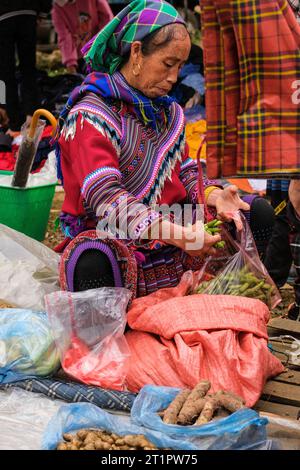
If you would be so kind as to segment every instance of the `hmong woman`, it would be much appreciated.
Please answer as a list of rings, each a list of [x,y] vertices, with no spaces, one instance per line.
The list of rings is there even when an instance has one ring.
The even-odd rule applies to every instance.
[[[219,235],[212,236],[205,233],[202,223],[180,225],[164,218],[155,206],[165,204],[197,203],[199,188],[208,205],[213,208],[220,219],[230,221],[228,214],[240,210],[249,211],[249,205],[240,199],[234,186],[223,189],[211,181],[203,180],[203,192],[198,183],[197,163],[189,158],[184,135],[184,117],[181,108],[167,96],[176,80],[181,67],[188,58],[191,45],[185,23],[170,4],[156,0],[135,0],[116,16],[86,47],[86,59],[93,72],[87,76],[81,87],[74,90],[61,117],[58,143],[65,196],[61,218],[61,225],[67,237],[59,249],[63,251],[61,263],[61,285],[63,289],[78,291],[105,286],[123,286],[131,289],[134,296],[146,295],[160,288],[177,285],[184,271],[199,269],[205,255],[214,253],[213,245],[220,240]],[[99,222],[108,229],[111,238],[104,238],[96,228]],[[148,236],[155,227],[157,237]]]

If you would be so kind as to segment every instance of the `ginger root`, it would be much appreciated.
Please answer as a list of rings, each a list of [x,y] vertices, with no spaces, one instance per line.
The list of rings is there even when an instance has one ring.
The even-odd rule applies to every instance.
[[[74,435],[70,433],[67,433],[63,435],[65,442],[60,442],[57,446],[57,450],[157,450],[157,447],[152,443],[143,435],[126,435],[122,436],[102,430],[92,430],[84,429],[79,431]]]
[[[232,413],[238,410],[239,409],[244,407],[245,403],[245,402],[242,398],[237,396],[230,392],[228,392],[221,390],[222,391],[218,391],[215,395],[216,399],[218,400],[219,406],[221,406]]]
[[[193,419],[197,417],[204,407],[204,402],[200,400],[203,399],[207,393],[210,388],[211,384],[208,380],[203,380],[197,384],[188,396],[178,416],[178,422],[183,423],[190,423]]]
[[[176,396],[175,398],[165,411],[164,414],[163,418],[163,422],[167,424],[176,424],[178,416],[184,404],[191,392],[190,390],[186,389],[185,389]]]
[[[183,407],[178,417],[178,424],[189,424],[193,422],[199,415],[203,409],[205,405],[206,401],[204,398],[199,398],[198,400],[192,401],[188,403],[186,402]]]
[[[212,420],[214,413],[217,409],[219,405],[217,398],[214,396],[209,396],[206,400],[204,406],[200,415],[198,419],[196,420],[195,425],[200,425],[205,424]]]
[[[161,416],[164,423],[169,424],[189,425],[194,423],[194,425],[202,425],[207,423],[212,420],[216,412],[221,415],[226,411],[232,413],[245,406],[245,401],[240,397],[229,391],[220,390],[213,394],[207,394],[212,384],[207,380],[202,380],[190,391],[185,389],[179,393],[171,403],[166,410],[158,412],[159,416]]]

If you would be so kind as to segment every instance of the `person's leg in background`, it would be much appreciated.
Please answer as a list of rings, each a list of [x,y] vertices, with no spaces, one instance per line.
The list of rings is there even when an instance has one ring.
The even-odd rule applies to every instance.
[[[37,38],[36,29],[36,16],[32,15],[21,15],[16,17],[18,22],[18,30],[16,36],[17,51],[18,55],[21,80],[20,85],[21,102],[23,111],[26,116],[32,116],[34,111],[39,107],[38,90],[36,78],[36,42]]]
[[[261,260],[264,260],[267,248],[268,243],[272,235],[275,219],[274,210],[270,203],[264,198],[256,195],[249,195],[241,198],[250,205],[250,211],[245,211],[243,212],[250,226],[257,249]]]
[[[290,225],[290,243],[291,251],[295,269],[297,274],[294,284],[295,303],[290,306],[288,313],[288,318],[292,320],[296,320],[300,321],[300,219],[297,215],[293,206],[291,202],[288,203],[287,212],[288,218]]]
[[[278,287],[282,287],[287,281],[293,261],[292,256],[289,237],[290,233],[290,227],[285,208],[280,215],[275,216],[275,222],[272,235],[266,251],[266,255],[264,259],[264,263],[271,277],[277,286]]]
[[[264,263],[271,277],[277,286],[278,287],[282,287],[287,281],[293,261],[292,256],[289,237],[290,233],[290,225],[287,216],[287,211],[286,206],[288,199],[289,180],[269,180],[267,184],[267,196],[269,196],[273,207],[275,211],[275,222],[272,236],[268,245],[265,258]]]
[[[19,103],[18,88],[16,77],[16,55],[15,57],[16,31],[18,26],[17,21],[17,17],[13,17],[0,21],[0,80],[4,82],[6,90],[6,107],[5,105],[9,120],[9,128],[13,131],[19,131],[22,121]]]

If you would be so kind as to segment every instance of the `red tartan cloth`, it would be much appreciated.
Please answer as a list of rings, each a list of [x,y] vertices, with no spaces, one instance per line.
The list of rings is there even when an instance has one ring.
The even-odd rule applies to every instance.
[[[300,121],[299,104],[291,99],[295,91],[295,82],[300,79],[300,28],[290,7],[286,0],[245,0],[202,0],[203,41],[206,83],[207,147],[207,172],[209,178],[240,176],[247,177],[289,177],[300,173]]]

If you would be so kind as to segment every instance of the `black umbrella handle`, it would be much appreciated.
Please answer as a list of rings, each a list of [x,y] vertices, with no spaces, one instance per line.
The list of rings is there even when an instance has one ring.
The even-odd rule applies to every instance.
[[[35,149],[35,144],[33,140],[27,137],[21,144],[19,150],[16,164],[12,181],[12,186],[14,187],[25,188],[26,186],[30,171],[34,160],[36,148]]]

